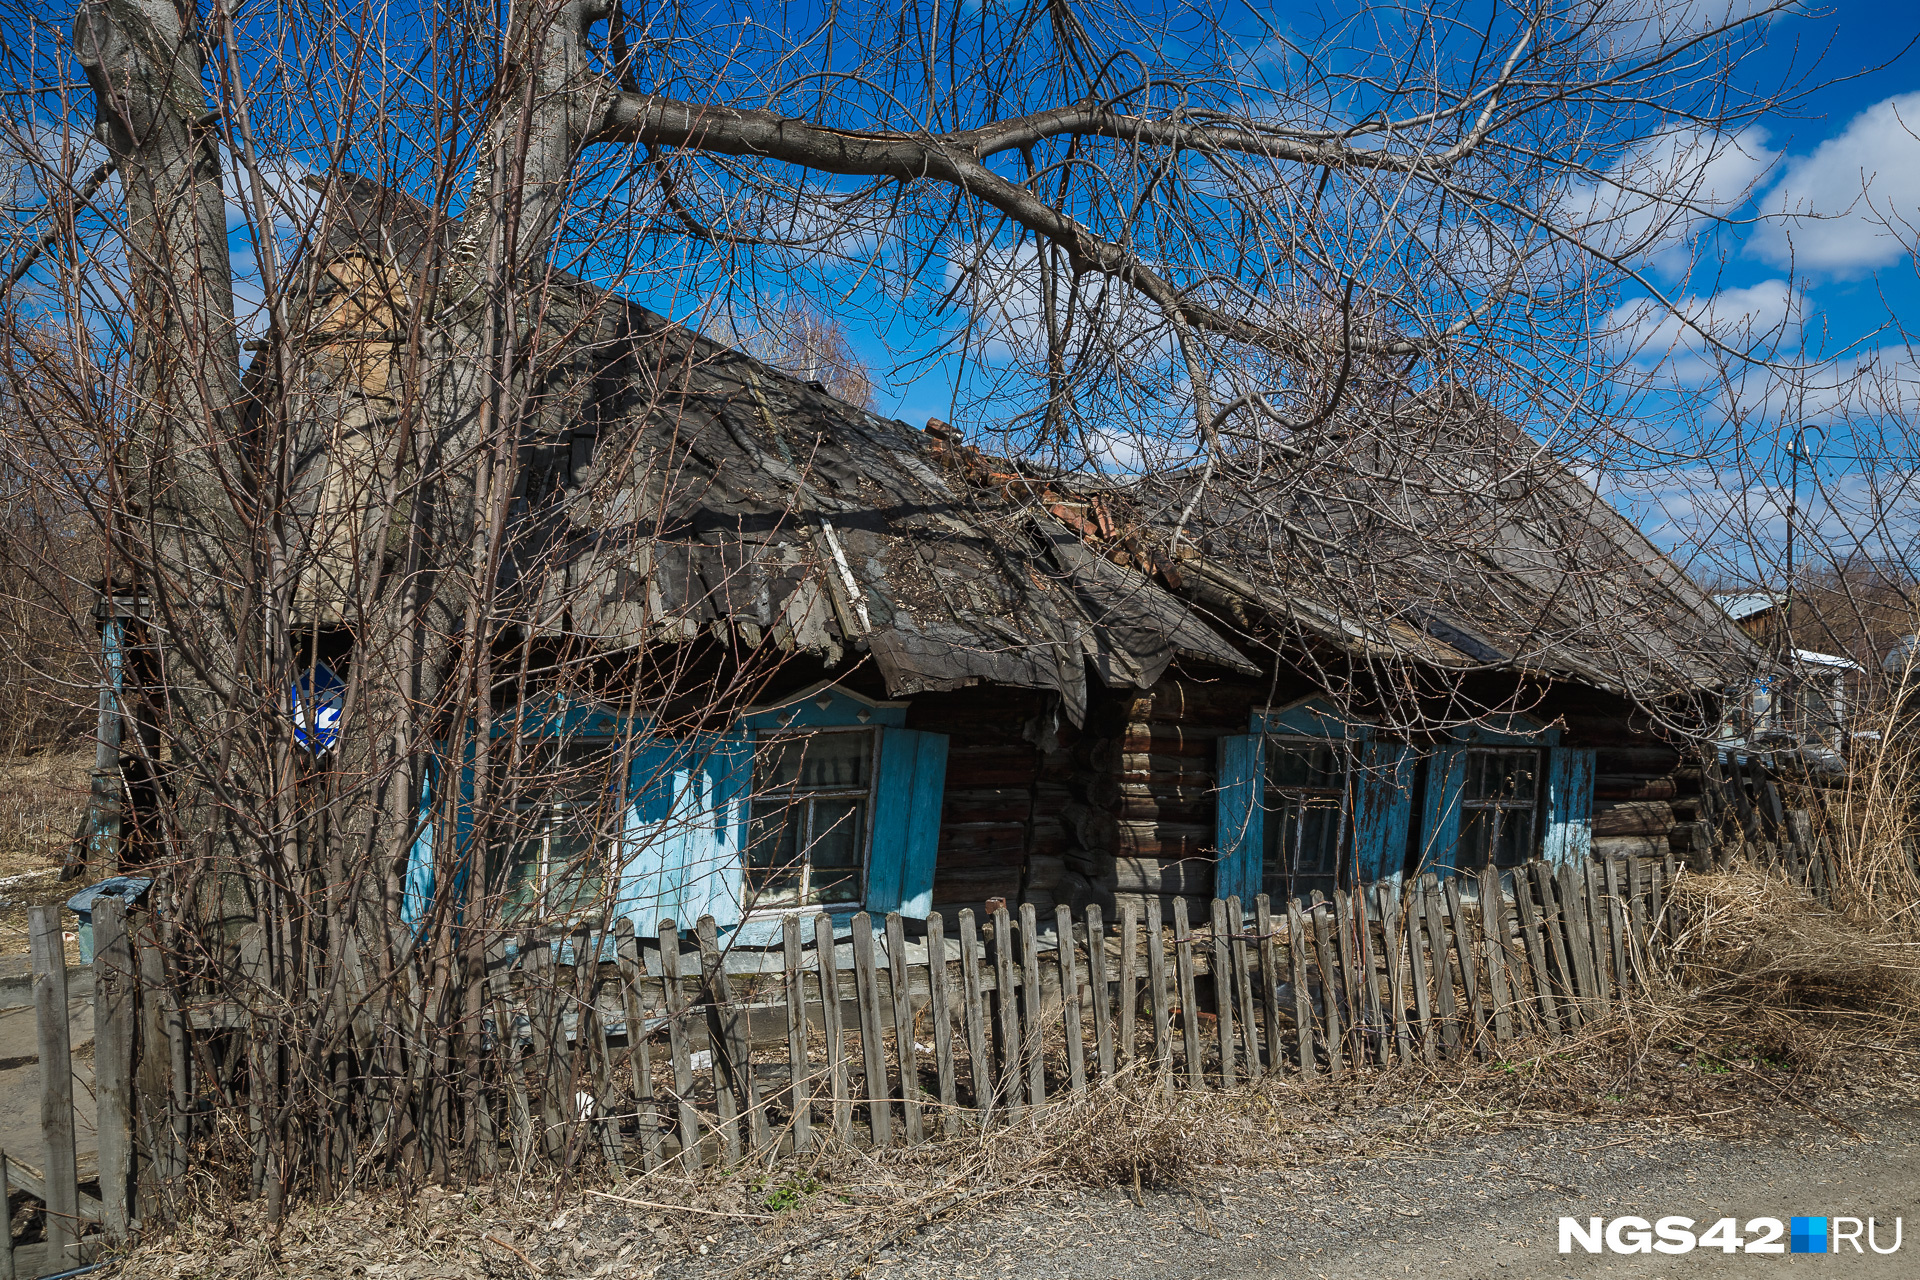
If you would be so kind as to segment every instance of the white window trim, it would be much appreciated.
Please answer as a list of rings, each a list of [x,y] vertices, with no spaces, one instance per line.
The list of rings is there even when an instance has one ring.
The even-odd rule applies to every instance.
[[[550,817],[541,828],[540,849],[535,875],[535,901],[510,922],[516,925],[573,925],[598,920],[603,913],[591,907],[558,913],[551,910],[548,898],[551,875],[551,845],[555,825]],[[609,888],[616,888],[621,866],[618,856],[622,839],[618,821],[629,802],[627,778],[608,779],[617,785],[617,801],[605,815],[613,824],[610,830],[597,823],[592,829],[590,856],[600,862],[601,898],[610,898]],[[613,765],[624,759],[620,735],[604,733],[532,734],[523,741],[538,748],[551,745],[556,752],[567,747],[585,745],[608,748]],[[599,803],[589,805],[577,799],[551,800],[516,802],[511,808],[515,817],[537,811],[554,812],[582,808],[598,810]],[[495,738],[511,746],[511,735]],[[508,904],[502,902],[502,919]],[[511,841],[510,848],[523,842]]]
[[[1493,811],[1499,814],[1524,811],[1531,816],[1531,832],[1527,854],[1523,862],[1539,856],[1545,833],[1547,779],[1551,764],[1547,748],[1521,745],[1486,744],[1466,746],[1467,759],[1461,774],[1460,825],[1457,846],[1464,852],[1465,836],[1472,813]],[[1471,775],[1471,757],[1475,755],[1528,755],[1534,758],[1534,793],[1531,801],[1524,804],[1502,800],[1470,799],[1465,792]],[[1496,816],[1493,837],[1488,846],[1488,865],[1497,866],[1492,857],[1504,819]]]

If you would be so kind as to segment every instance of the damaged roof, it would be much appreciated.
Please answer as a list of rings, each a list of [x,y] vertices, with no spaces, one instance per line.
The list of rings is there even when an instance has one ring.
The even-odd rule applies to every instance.
[[[959,443],[956,434],[891,422],[608,292],[567,277],[544,303],[551,329],[563,333],[529,414],[515,547],[503,572],[566,630],[616,648],[713,634],[838,659],[868,653],[892,697],[986,683],[1055,691],[1075,723],[1084,718],[1089,667],[1110,687],[1151,687],[1177,657],[1257,675],[1247,656],[1252,613],[1357,653],[1455,668],[1506,667],[1566,677],[1642,697],[1727,685],[1750,665],[1751,642],[1633,526],[1511,424],[1471,404],[1426,402],[1391,424],[1395,448],[1302,457],[1289,474],[1313,482],[1236,485],[1190,473],[1153,477],[1127,487],[1057,473],[1024,475]],[[330,253],[381,257],[411,277],[452,244],[460,224],[442,219],[436,243],[423,205],[369,181],[335,179]],[[1193,511],[1177,547],[1172,512]]]

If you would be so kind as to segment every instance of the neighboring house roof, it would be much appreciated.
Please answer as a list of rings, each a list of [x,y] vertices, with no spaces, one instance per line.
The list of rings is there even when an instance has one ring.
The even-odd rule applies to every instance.
[[[1742,593],[1716,593],[1712,598],[1731,619],[1737,622],[1784,605],[1786,597],[1781,593],[1763,592],[1746,592]]]
[[[1085,706],[1088,663],[1110,687],[1149,687],[1178,656],[1255,674],[1243,651],[1248,606],[1347,649],[1455,668],[1500,667],[1568,677],[1640,697],[1725,687],[1751,669],[1752,643],[1634,527],[1511,424],[1471,402],[1421,402],[1392,425],[1406,456],[1302,460],[1327,472],[1313,491],[1239,492],[1189,473],[1121,485],[988,459],[952,439],[881,418],[607,292],[564,277],[543,302],[550,330],[565,334],[534,411],[522,529],[506,570],[575,633],[618,647],[724,631],[831,658],[865,647],[894,696],[983,682],[1056,690],[1077,722]],[[404,275],[417,271],[429,242],[425,207],[370,182],[348,178],[335,183],[332,253],[383,256]],[[1199,545],[1168,559],[1172,514],[1191,505]],[[561,480],[582,439],[593,441],[591,471]],[[442,245],[452,244],[460,225],[442,221]]]
[[[1843,656],[1797,649],[1793,652],[1797,664],[1843,670],[1859,671],[1864,670],[1857,662]]]

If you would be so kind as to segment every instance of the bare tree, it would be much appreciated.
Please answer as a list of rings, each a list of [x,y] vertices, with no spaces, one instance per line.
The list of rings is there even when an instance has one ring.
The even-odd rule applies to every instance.
[[[408,853],[464,809],[504,831],[566,770],[515,731],[528,681],[644,711],[665,737],[719,721],[768,685],[790,652],[590,644],[556,625],[580,593],[550,545],[559,422],[593,402],[585,351],[616,349],[632,295],[679,315],[833,296],[835,324],[883,309],[905,335],[902,377],[947,354],[972,368],[962,422],[1020,465],[1145,473],[1139,516],[1170,562],[1185,540],[1227,536],[1283,579],[1312,557],[1354,610],[1404,611],[1408,584],[1384,583],[1332,546],[1362,517],[1474,563],[1495,534],[1455,498],[1546,483],[1524,465],[1444,478],[1445,435],[1407,431],[1433,404],[1467,402],[1528,426],[1524,455],[1605,456],[1630,430],[1599,403],[1616,363],[1597,339],[1639,256],[1718,212],[1687,173],[1641,162],[1664,142],[1710,147],[1781,98],[1739,88],[1742,60],[1788,5],[1650,7],[1637,0],[1361,8],[1307,40],[1230,6],[864,5],[779,12],[554,0],[499,11],[427,6],[370,17],[323,0],[264,11],[153,0],[87,0],[73,22],[15,0],[8,11],[9,133],[22,209],[7,305],[63,330],[67,364],[20,354],[16,387],[64,386],[93,424],[86,498],[109,542],[106,573],[136,581],[145,603],[137,744],[164,812],[151,837],[180,965],[237,970],[284,1002],[258,1181],[271,1197],[308,1176],[324,1191],[352,1175],[324,1139],[332,1056],[351,1043],[397,1089],[381,1113],[389,1156],[410,1172],[447,1176],[448,1063],[479,1053],[481,937],[443,894],[416,920]],[[772,363],[809,370],[857,404],[865,381],[823,317],[800,308],[773,325]],[[666,494],[677,465],[612,432],[568,483],[584,511],[638,473]],[[341,746],[316,760],[293,698],[329,660],[344,667]],[[1342,485],[1411,447],[1422,457],[1387,469],[1425,499],[1362,510]],[[673,378],[653,369],[627,422],[682,411]],[[99,404],[97,371],[125,361],[125,406]],[[471,795],[429,785],[435,763],[471,773]],[[687,367],[721,357],[690,341],[661,360]],[[1646,655],[1623,642],[1615,665],[1630,674]],[[594,822],[616,823],[599,782]],[[622,776],[627,757],[579,767]],[[518,890],[486,871],[496,903]]]

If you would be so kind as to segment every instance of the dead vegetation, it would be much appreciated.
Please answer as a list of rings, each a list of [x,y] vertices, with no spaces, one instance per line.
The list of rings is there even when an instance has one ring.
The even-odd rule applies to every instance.
[[[833,1146],[806,1157],[765,1160],[694,1178],[609,1179],[592,1167],[558,1178],[507,1179],[465,1193],[371,1194],[340,1204],[296,1210],[275,1234],[257,1204],[211,1203],[175,1234],[140,1247],[117,1274],[142,1280],[206,1277],[664,1276],[857,1275],[884,1251],[933,1222],[1015,1200],[1104,1187],[1138,1197],[1193,1187],[1221,1171],[1294,1170],[1491,1131],[1626,1121],[1728,1137],[1763,1131],[1783,1101],[1851,1133],[1834,1100],[1894,1085],[1920,1054],[1920,980],[1909,944],[1825,910],[1784,879],[1745,870],[1681,878],[1670,904],[1675,923],[1672,977],[1579,1034],[1501,1046],[1502,1052],[1303,1085],[1293,1075],[1222,1093],[1164,1089],[1150,1075],[1123,1073],[1112,1082],[938,1144],[876,1151]]]

